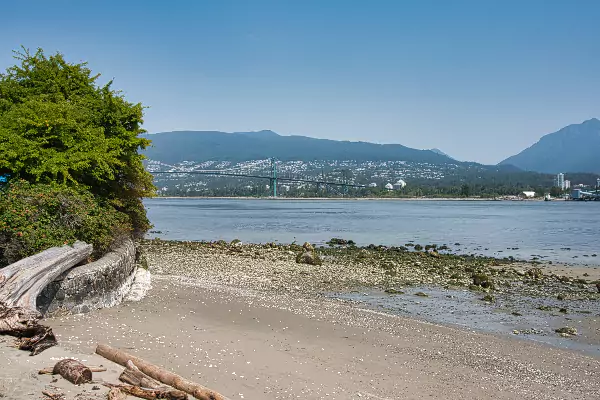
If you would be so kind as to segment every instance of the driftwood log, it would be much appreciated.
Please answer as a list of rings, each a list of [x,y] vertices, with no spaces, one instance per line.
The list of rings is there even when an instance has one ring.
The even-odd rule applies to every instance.
[[[104,382],[102,384],[112,389],[117,389],[121,392],[128,395],[150,400],[156,399],[179,400],[187,400],[187,394],[183,392],[174,390],[156,389],[147,389],[141,388],[137,386],[123,385],[117,385]]]
[[[124,393],[117,387],[112,387],[109,392],[108,395],[108,400],[126,400],[128,396]]]
[[[31,351],[32,356],[58,343],[51,329],[38,323],[42,316],[37,310],[36,300],[41,291],[61,274],[89,257],[92,251],[92,246],[82,242],[77,242],[73,245],[51,248],[35,255],[19,261],[4,268],[0,269],[0,334],[11,335],[19,338],[18,348]]]
[[[132,361],[128,360],[125,366],[126,368],[118,378],[123,382],[138,387],[150,389],[155,389],[160,391],[164,391],[164,395],[165,395],[172,399],[187,399],[188,397],[186,392],[176,390],[168,386],[160,384],[160,383],[146,375],[138,369]]]
[[[152,378],[164,384],[187,393],[200,400],[228,400],[226,397],[208,388],[185,379],[180,376],[165,370],[142,359],[104,344],[99,344],[96,349],[97,354],[109,360],[126,367],[129,360],[142,372]]]
[[[52,374],[57,375],[61,375],[65,379],[72,383],[77,385],[90,382],[92,381],[92,371],[87,367],[83,364],[76,360],[72,359],[65,359],[56,363],[53,369]]]
[[[87,367],[92,373],[97,372],[103,372],[107,371],[107,367],[97,366],[87,366]],[[38,371],[39,376],[40,375],[45,374],[55,374],[54,369],[54,367],[47,367]]]

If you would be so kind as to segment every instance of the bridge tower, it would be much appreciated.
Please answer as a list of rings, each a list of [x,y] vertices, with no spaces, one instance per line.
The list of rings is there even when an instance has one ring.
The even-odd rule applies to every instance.
[[[273,192],[273,197],[276,198],[277,196],[277,167],[275,158],[272,158],[271,161],[272,172],[270,180],[270,182]]]

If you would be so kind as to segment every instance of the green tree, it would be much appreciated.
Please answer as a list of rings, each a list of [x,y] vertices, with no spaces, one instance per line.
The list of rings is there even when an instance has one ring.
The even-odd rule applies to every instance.
[[[8,174],[13,179],[23,179],[30,182],[41,183],[57,182],[62,184],[86,189],[118,210],[128,215],[137,235],[144,233],[150,226],[141,199],[154,194],[153,178],[142,166],[143,155],[138,152],[151,144],[148,140],[141,138],[144,106],[126,101],[121,92],[112,89],[112,80],[103,86],[98,84],[98,77],[83,63],[76,64],[67,62],[60,53],[47,57],[40,48],[34,54],[23,48],[21,52],[15,52],[15,57],[19,62],[0,75],[0,175]]]
[[[461,196],[465,197],[469,197],[471,193],[471,189],[469,185],[467,184],[462,184],[460,192]]]

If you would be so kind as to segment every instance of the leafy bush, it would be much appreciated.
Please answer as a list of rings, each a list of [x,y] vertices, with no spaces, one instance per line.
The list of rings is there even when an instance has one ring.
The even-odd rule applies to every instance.
[[[130,236],[133,229],[129,217],[109,204],[100,202],[90,192],[55,183],[45,184],[32,184],[21,180],[12,182],[0,191],[0,267],[4,266],[48,248],[80,240],[94,245],[93,258],[99,257],[113,246],[119,244],[123,238]]]
[[[13,179],[23,179],[29,182],[46,183],[54,182],[90,191],[96,198],[127,214],[137,236],[141,236],[150,228],[141,199],[155,194],[152,177],[143,167],[140,151],[149,145],[150,141],[140,136],[145,131],[142,127],[144,108],[142,104],[128,102],[120,92],[111,88],[112,81],[102,86],[97,83],[99,75],[92,73],[85,63],[74,64],[67,62],[61,54],[46,56],[41,49],[33,53],[24,49],[15,56],[19,63],[0,74],[0,176],[7,174]]]

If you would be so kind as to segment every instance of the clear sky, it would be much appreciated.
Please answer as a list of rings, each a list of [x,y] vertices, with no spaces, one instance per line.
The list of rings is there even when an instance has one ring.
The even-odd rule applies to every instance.
[[[542,135],[600,115],[600,1],[570,0],[473,0],[355,1],[349,0],[129,1],[30,0],[3,3],[0,27],[0,70],[13,64],[11,51],[21,46],[63,52],[70,61],[86,61],[106,79],[115,78],[115,87],[123,90],[128,99],[148,105],[145,128],[150,132],[177,130],[207,130],[240,131],[270,129],[282,134],[299,134],[313,137],[403,144],[415,148],[438,148],[461,160],[495,163],[536,142]]]

